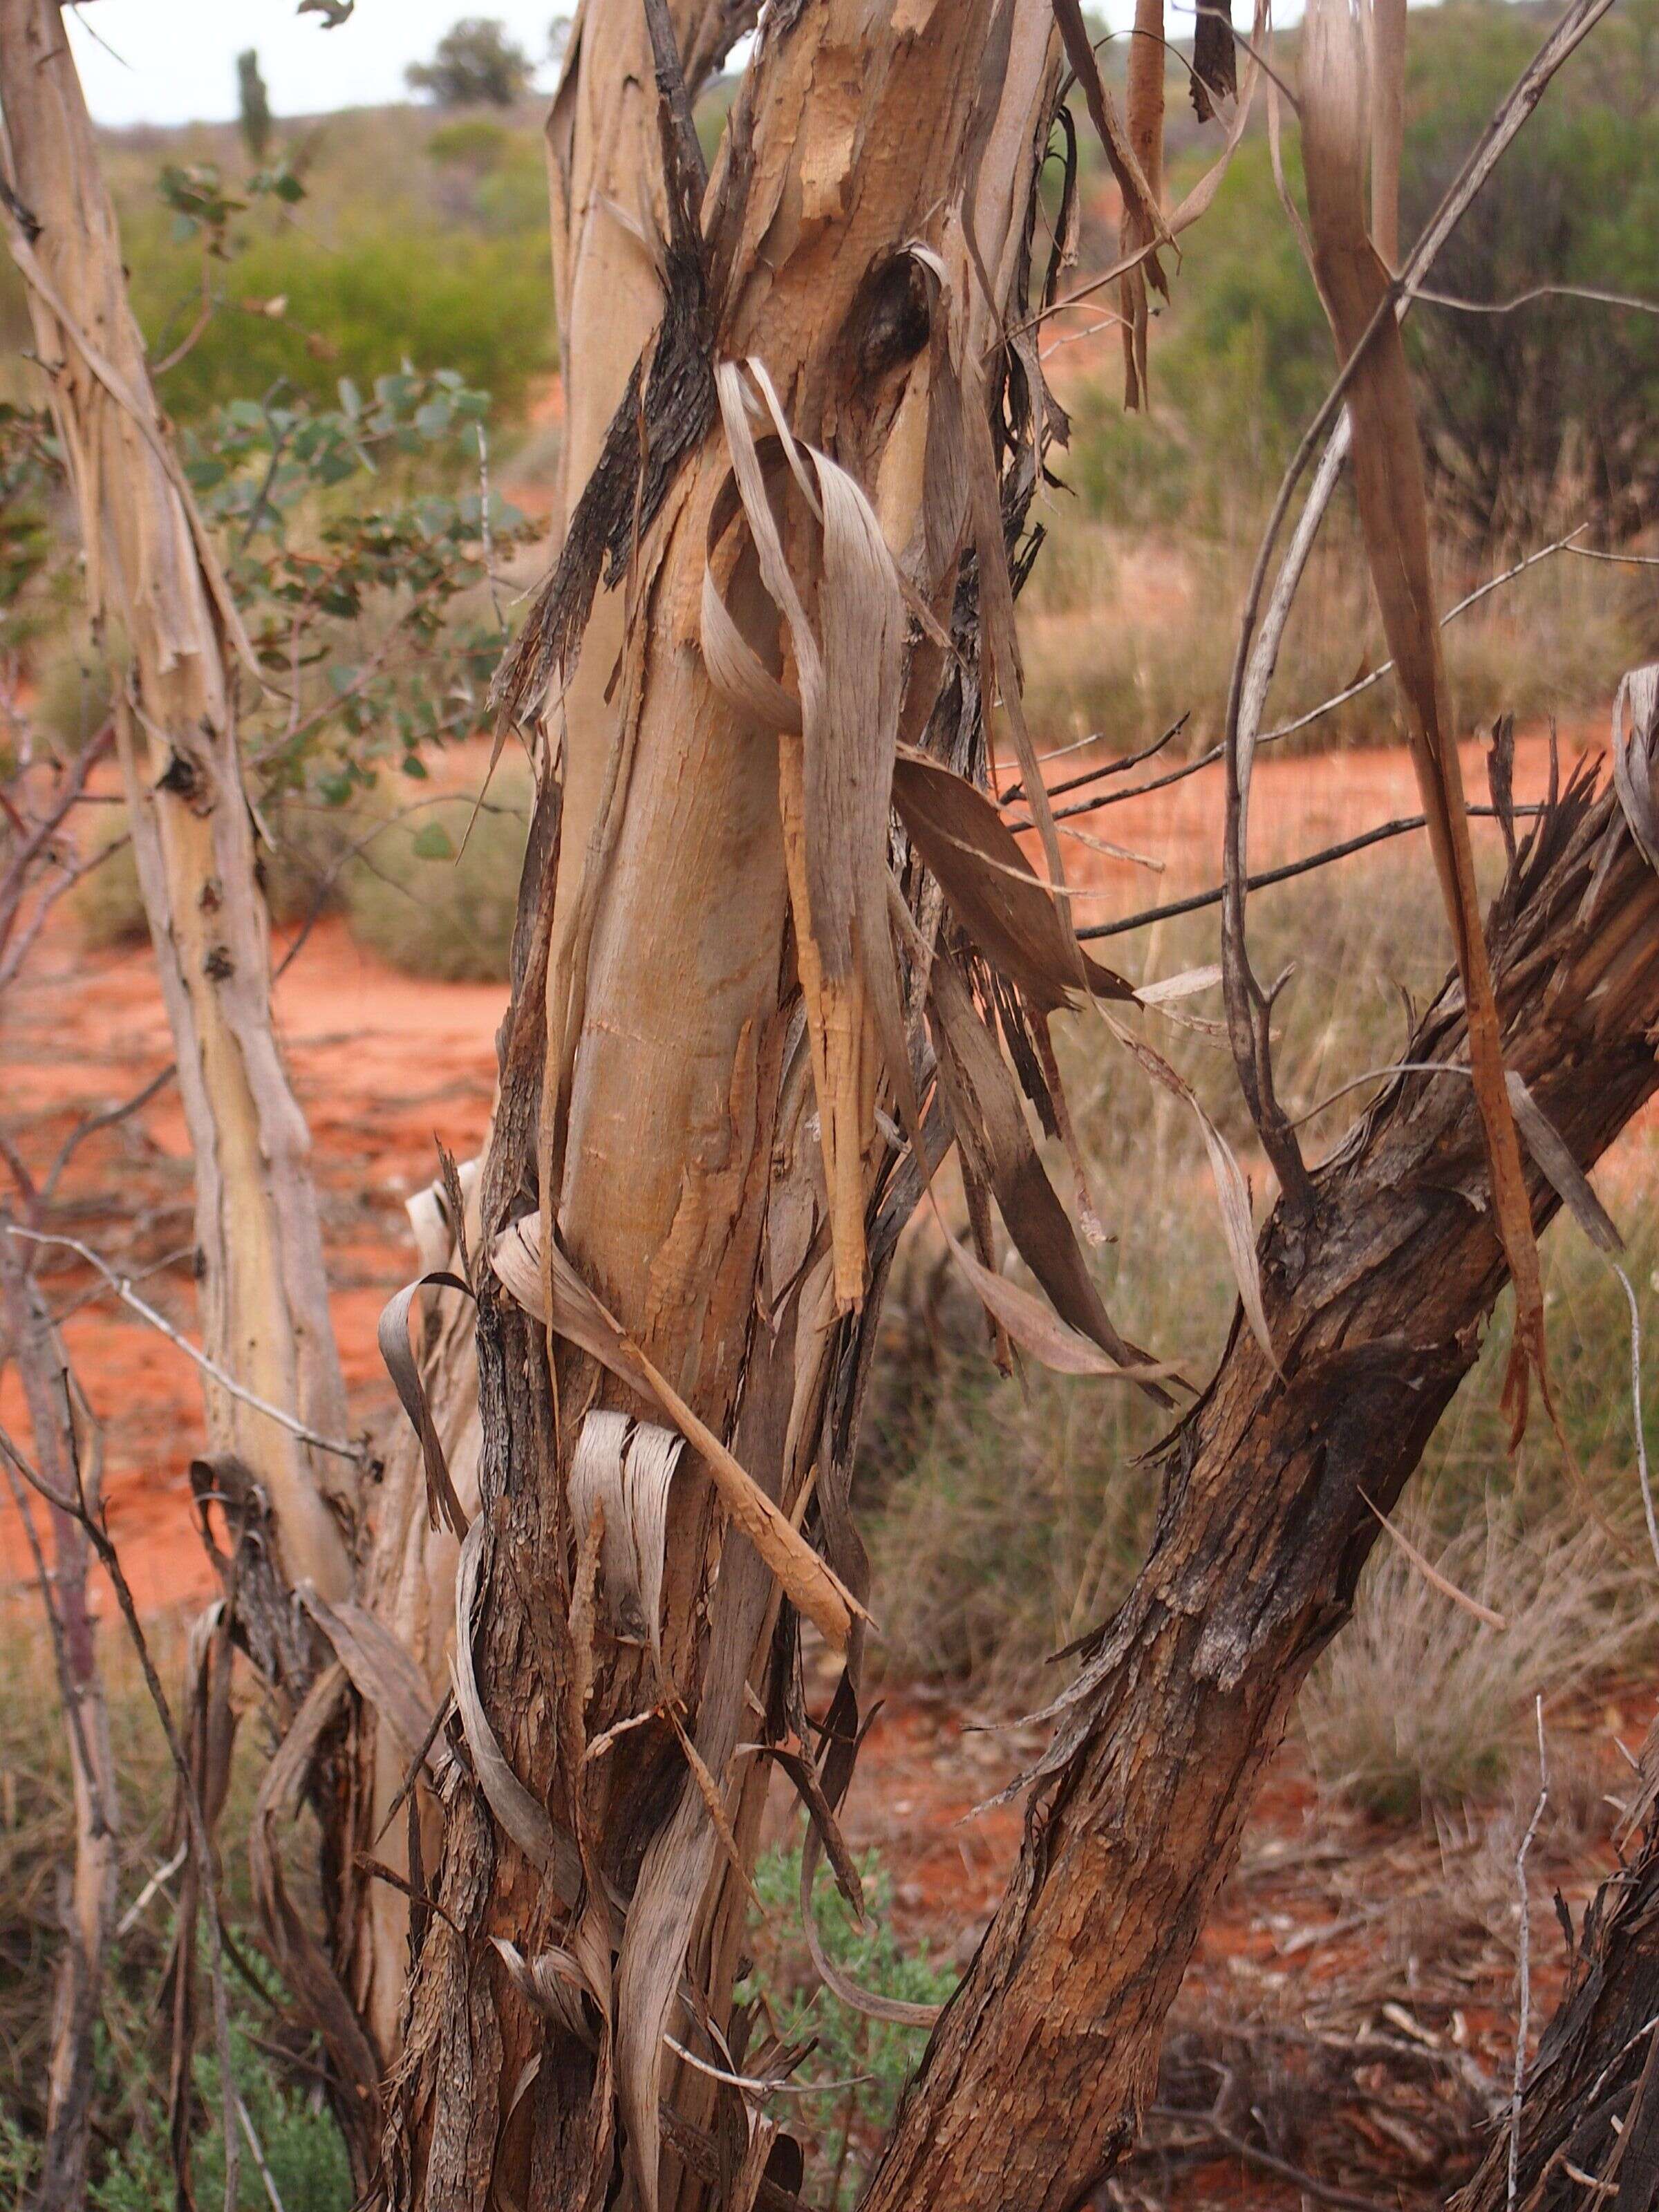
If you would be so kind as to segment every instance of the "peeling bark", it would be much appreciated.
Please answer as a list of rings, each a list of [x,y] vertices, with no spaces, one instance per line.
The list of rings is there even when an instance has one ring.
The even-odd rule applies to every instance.
[[[789,1509],[816,1460],[835,1508],[820,1434],[831,1413],[848,1433],[868,1340],[837,1321],[826,1262],[809,1252],[824,1213],[784,857],[776,733],[741,722],[711,689],[699,645],[698,605],[714,509],[731,467],[718,426],[676,474],[614,599],[628,611],[618,661],[600,598],[565,705],[565,818],[556,897],[538,900],[545,1010],[518,990],[480,1224],[484,1241],[533,1200],[586,1280],[760,1484]],[[492,2191],[529,2206],[602,2202],[618,2161],[637,2202],[710,2203],[707,2163],[657,2149],[657,2098],[674,2113],[669,2140],[702,2141],[716,2118],[709,2083],[667,2060],[659,2039],[688,1972],[716,2022],[726,2017],[745,1905],[663,1705],[676,1698],[740,1853],[754,1851],[765,1769],[732,1756],[769,1686],[777,1594],[744,1541],[724,1534],[702,1470],[692,1464],[671,1494],[659,1686],[644,1652],[589,1628],[564,1484],[584,1413],[626,1395],[538,1330],[486,1279],[480,1284],[479,1369],[486,1588],[476,1659],[490,1721],[516,1771],[583,1846],[591,1903],[576,1917],[475,1805],[451,1814],[439,1898],[466,1936],[431,1917],[417,1960],[386,2167],[393,2202],[483,2208]],[[1000,78],[981,70],[989,9],[979,0],[902,7],[875,26],[857,0],[836,1],[763,31],[703,211],[717,357],[763,357],[795,435],[826,450],[866,489],[913,586],[949,621],[966,508],[945,532],[924,509],[933,379],[949,362],[969,380],[1023,268],[1031,189],[1057,76],[1048,6],[1020,0]],[[481,1939],[496,1935],[532,1959],[554,1942],[597,1960],[604,2002],[588,2015],[596,2049],[526,2006]],[[757,577],[721,553],[723,594],[738,618],[764,622]],[[915,654],[907,727],[926,727],[941,680],[938,653]],[[597,815],[575,783],[577,751],[599,726],[606,749]],[[947,290],[933,297],[905,249],[920,238],[941,258]],[[606,720],[574,728],[583,684],[611,692]],[[560,104],[580,117],[581,49]],[[593,1761],[582,1750],[620,1723],[634,1723]],[[579,331],[567,358],[574,384],[585,361]],[[972,171],[969,240],[957,189]],[[890,1154],[866,1164],[872,1195]]]

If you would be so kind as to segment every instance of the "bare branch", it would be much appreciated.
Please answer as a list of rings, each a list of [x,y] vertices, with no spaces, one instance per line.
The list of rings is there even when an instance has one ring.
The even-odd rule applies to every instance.
[[[242,1386],[230,1374],[178,1331],[161,1315],[133,1291],[130,1279],[120,1276],[93,1249],[80,1240],[63,1235],[49,1234],[9,1224],[4,1233],[36,1243],[70,1249],[97,1271],[120,1300],[150,1326],[155,1328],[231,1395],[272,1420],[306,1443],[357,1463],[363,1458],[363,1447],[325,1436]]]

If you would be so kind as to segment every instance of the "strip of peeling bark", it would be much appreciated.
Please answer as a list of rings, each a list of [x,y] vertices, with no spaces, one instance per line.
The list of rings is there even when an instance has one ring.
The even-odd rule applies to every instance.
[[[33,336],[79,512],[92,612],[126,654],[115,718],[135,855],[173,1036],[195,1168],[197,1261],[203,1332],[208,1352],[252,1394],[291,1411],[319,1434],[344,1437],[346,1404],[330,1317],[307,1131],[283,1063],[271,1023],[268,917],[256,875],[253,830],[236,747],[237,659],[252,662],[151,387],[143,339],[130,308],[114,211],[100,175],[97,148],[56,0],[0,0],[0,88],[8,150],[9,236],[27,289]],[[307,1577],[331,1597],[349,1589],[349,1531],[356,1507],[354,1466],[314,1452],[276,1423],[210,1383],[206,1392],[210,1446],[252,1468],[269,1500],[282,1571],[290,1588]]]
[[[1020,1862],[1001,1907],[931,2041],[865,2201],[865,2212],[937,2203],[960,2212],[1060,2212],[1079,2203],[1132,2142],[1154,2081],[1164,2021],[1310,1664],[1346,1619],[1382,1510],[1392,1505],[1477,1352],[1481,1326],[1505,1279],[1491,1219],[1479,1121],[1467,1073],[1397,1080],[1348,1143],[1316,1174],[1316,1217],[1302,1230],[1276,1212],[1259,1244],[1269,1317],[1285,1371],[1275,1376],[1249,1333],[1237,1328],[1214,1382],[1167,1446],[1164,1502],[1150,1557],[1129,1598],[1086,1657],[1029,1808]],[[1507,1065],[1522,1075],[1582,1166],[1592,1164],[1656,1087],[1652,1030],[1659,1018],[1659,884],[1608,794],[1593,800],[1571,789],[1492,914],[1491,934]],[[1467,1063],[1467,1030],[1449,985],[1411,1042],[1409,1060]],[[1557,1199],[1529,1166],[1534,1218],[1547,1220]]]

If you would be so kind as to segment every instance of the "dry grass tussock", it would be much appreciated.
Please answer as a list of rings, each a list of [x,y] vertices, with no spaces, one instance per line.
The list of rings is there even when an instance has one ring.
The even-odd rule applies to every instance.
[[[1506,1623],[1498,1628],[1445,1597],[1401,1550],[1384,1539],[1368,1567],[1352,1620],[1318,1665],[1299,1703],[1299,1720],[1313,1768],[1324,1788],[1383,1818],[1495,1796],[1532,1755],[1534,1699],[1561,1700],[1648,1655],[1652,1646],[1654,1561],[1629,1560],[1597,1527],[1556,1512],[1528,1528],[1512,1503],[1489,1499],[1484,1522],[1438,1543],[1422,1520],[1406,1528],[1445,1578]]]
[[[1510,1619],[1505,1633],[1479,1628],[1383,1542],[1350,1626],[1308,1692],[1310,1746],[1321,1778],[1358,1802],[1396,1812],[1501,1794],[1528,1728],[1534,1691],[1557,1697],[1647,1652],[1655,1589],[1635,1472],[1628,1316],[1620,1284],[1571,1221],[1559,1220],[1542,1240],[1551,1358],[1558,1401],[1597,1513],[1618,1533],[1613,1545],[1592,1523],[1541,1424],[1517,1462],[1508,1459],[1497,1399],[1510,1328],[1504,1299],[1478,1366],[1431,1443],[1406,1526],[1449,1578]],[[1156,1470],[1146,1460],[1165,1424],[1140,1396],[1106,1382],[1055,1377],[1036,1367],[1004,1380],[990,1366],[982,1323],[923,1216],[900,1255],[861,1475],[889,1663],[902,1671],[976,1683],[982,1695],[1024,1701],[1054,1678],[1044,1659],[1111,1611],[1143,1556],[1156,1511]],[[1193,1117],[1151,1086],[1087,1015],[1074,1024],[1066,1069],[1097,1204],[1112,1240],[1092,1255],[1106,1301],[1121,1327],[1201,1382],[1222,1352],[1235,1301],[1211,1182]],[[1251,942],[1266,974],[1295,958],[1297,973],[1274,1012],[1281,1092],[1290,1110],[1304,1115],[1356,1077],[1399,1057],[1407,1030],[1407,999],[1421,1005],[1443,974],[1449,954],[1425,857],[1404,855],[1332,871],[1254,899]],[[1154,1036],[1215,1115],[1261,1191],[1224,1038],[1160,1022]],[[1217,957],[1214,918],[1199,915],[1162,927],[1130,975],[1165,975]],[[1632,1279],[1645,1289],[1657,1258],[1650,1222],[1613,1192]],[[1305,1133],[1310,1158],[1335,1146],[1369,1094],[1364,1088],[1332,1103]],[[1070,1182],[1056,1151],[1049,1170],[1062,1192]]]
[[[1196,752],[1218,742],[1236,631],[1218,612],[1242,604],[1259,538],[1249,517],[1210,533],[1146,538],[1060,503],[1020,609],[1030,718],[1051,743],[1099,733],[1108,750],[1130,751],[1187,714],[1182,744]],[[1508,711],[1524,722],[1553,714],[1568,720],[1602,707],[1610,675],[1644,657],[1655,642],[1652,609],[1637,572],[1624,574],[1562,553],[1537,563],[1451,622],[1443,635],[1455,723],[1467,730]],[[1360,547],[1352,530],[1336,526],[1316,554],[1293,611],[1273,697],[1273,723],[1293,719],[1378,668],[1387,656]],[[1395,743],[1401,738],[1394,684],[1384,679],[1289,741],[1310,750]],[[1440,578],[1441,606],[1449,607],[1507,562],[1477,571],[1462,563]]]

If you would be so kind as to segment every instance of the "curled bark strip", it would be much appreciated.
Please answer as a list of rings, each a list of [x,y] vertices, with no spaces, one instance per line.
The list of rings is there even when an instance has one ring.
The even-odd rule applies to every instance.
[[[1652,866],[1659,870],[1659,811],[1653,796],[1652,773],[1654,747],[1659,738],[1659,662],[1629,671],[1620,684],[1613,710],[1612,754],[1614,787],[1633,836]]]
[[[682,1435],[602,1407],[586,1414],[573,1458],[568,1480],[572,1526],[581,1531],[591,1527],[596,1508],[603,1516],[602,1560],[605,1590],[620,1626],[628,1633],[646,1635],[661,1680],[660,1620],[669,1492],[684,1449]]]
[[[482,1516],[469,1528],[460,1546],[455,1586],[455,1647],[451,1671],[458,1711],[482,1791],[496,1821],[538,1871],[550,1875],[566,1905],[574,1905],[581,1893],[583,1876],[580,1851],[569,1832],[556,1826],[544,1805],[520,1782],[490,1725],[478,1689],[472,1652],[473,1618],[479,1592],[484,1523]]]
[[[878,1037],[888,1076],[908,1127],[917,1121],[886,902],[888,815],[904,670],[904,591],[868,497],[847,471],[794,437],[763,362],[720,363],[714,376],[734,479],[765,588],[785,626],[800,698],[798,709],[786,708],[758,653],[742,639],[705,572],[703,614],[708,674],[738,711],[770,721],[780,735],[779,791],[799,974],[807,1010],[840,1304],[856,1306],[865,1289],[865,1163],[872,1134],[877,1082],[871,1047]],[[749,415],[753,386],[807,510],[799,534],[811,547],[815,571],[810,590],[793,571]],[[806,598],[816,601],[817,625],[807,617]]]
[[[267,1769],[256,1800],[249,1838],[249,1873],[256,1910],[282,1971],[331,2051],[345,2086],[378,2133],[380,2109],[380,2069],[349,2000],[286,1887],[276,1838],[278,1827],[297,1817],[319,1749],[348,1686],[347,1669],[337,1661],[319,1673]]]
[[[805,1540],[632,1340],[580,1278],[556,1242],[549,1270],[554,1310],[548,1314],[543,1281],[540,1218],[526,1215],[501,1234],[491,1249],[491,1263],[501,1284],[520,1305],[593,1358],[647,1401],[655,1401],[703,1459],[726,1511],[757,1549],[796,1606],[813,1620],[837,1651],[844,1650],[853,1618],[869,1616]]]
[[[1411,750],[1469,1011],[1472,1073],[1487,1145],[1495,1210],[1516,1290],[1516,1338],[1504,1389],[1513,1446],[1525,1430],[1529,1376],[1536,1375],[1547,1408],[1550,1408],[1541,1281],[1519,1144],[1504,1081],[1503,1052],[1434,602],[1426,493],[1402,337],[1392,303],[1390,275],[1367,229],[1363,184],[1367,101],[1360,28],[1345,0],[1314,0],[1307,19],[1303,60],[1304,149],[1315,270],[1343,367],[1352,367],[1348,391],[1356,493],[1371,573],[1406,714]]]
[[[402,1405],[420,1440],[426,1480],[428,1519],[433,1528],[447,1524],[459,1539],[467,1534],[467,1517],[457,1494],[410,1341],[409,1318],[415,1297],[425,1287],[453,1288],[471,1297],[471,1288],[463,1279],[446,1270],[433,1270],[404,1286],[383,1308],[377,1329],[378,1347]]]

